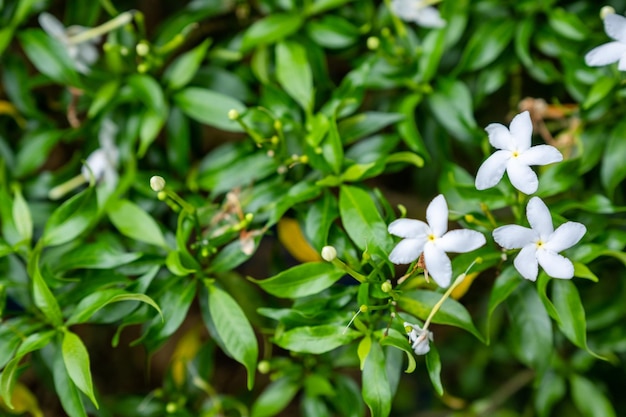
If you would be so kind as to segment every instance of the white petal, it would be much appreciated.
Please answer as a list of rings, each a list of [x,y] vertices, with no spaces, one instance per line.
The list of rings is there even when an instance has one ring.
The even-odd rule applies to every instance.
[[[509,225],[505,226],[499,227],[493,231],[493,238],[500,246],[506,249],[516,249],[521,248],[529,244],[537,241],[539,236],[536,232],[531,229],[517,225]]]
[[[550,236],[544,246],[545,249],[553,251],[557,253],[569,248],[578,243],[586,232],[586,228],[583,224],[575,222],[567,222],[558,227]]]
[[[532,131],[532,122],[528,111],[524,111],[514,117],[510,124],[510,132],[515,142],[517,150],[524,151],[530,148],[531,143]]]
[[[85,43],[80,45],[79,44],[78,53],[78,58],[86,65],[90,65],[97,61],[99,54],[99,50],[93,45],[89,43]]]
[[[106,152],[103,149],[99,148],[91,153],[86,160],[84,165],[81,170],[82,176],[88,181],[90,181],[92,173],[96,181],[100,181],[103,177],[108,169],[110,169],[110,164],[107,158]]]
[[[511,158],[507,165],[507,173],[510,181],[513,186],[520,191],[528,195],[532,194],[538,190],[538,179],[536,174],[529,166],[524,164],[519,161],[519,158]]]
[[[482,246],[486,243],[486,239],[482,233],[473,230],[463,229],[448,231],[445,235],[435,241],[435,245],[442,249],[443,251],[448,252],[463,253],[472,251]]]
[[[42,12],[38,17],[39,23],[46,33],[58,39],[62,40],[66,39],[66,35],[65,28],[61,22],[55,17],[47,12]]]
[[[538,250],[536,256],[539,262],[539,263],[548,275],[554,278],[569,279],[573,278],[574,274],[574,267],[571,261],[563,256],[551,251],[545,250]]]
[[[515,150],[515,140],[512,136],[508,128],[501,124],[497,123],[493,123],[488,125],[485,129],[488,134],[490,144],[497,149],[507,150],[511,151]]]
[[[423,250],[425,242],[424,240],[414,239],[404,239],[398,243],[389,255],[389,259],[392,263],[397,264],[408,264],[416,260],[421,254]]]
[[[425,222],[418,220],[410,219],[406,219],[398,219],[392,222],[388,227],[388,233],[404,238],[421,238],[425,241],[430,230],[428,226]]]
[[[528,204],[526,212],[529,223],[534,231],[539,234],[540,238],[545,241],[548,241],[550,236],[553,232],[553,228],[552,219],[549,210],[543,201],[538,197],[532,197]]]
[[[563,156],[555,147],[548,145],[538,145],[533,147],[532,147],[523,153],[518,157],[519,162],[528,165],[543,165],[563,161]]]
[[[451,280],[452,272],[451,261],[443,250],[429,241],[424,248],[424,258],[428,272],[440,287],[444,288],[449,286]]]
[[[623,43],[626,43],[626,17],[613,13],[606,16],[603,21],[605,30],[608,36],[614,39]]]
[[[432,28],[440,28],[445,26],[445,21],[441,18],[440,13],[436,8],[432,7],[424,7],[418,11],[415,17],[415,22],[419,25],[423,27]]]
[[[427,209],[426,216],[428,224],[432,232],[436,237],[440,237],[447,231],[448,225],[448,207],[445,198],[441,193],[432,200]]]
[[[588,52],[585,56],[585,61],[588,66],[604,66],[618,61],[626,51],[626,45],[619,42],[611,42],[604,44],[597,47]]]
[[[507,150],[499,150],[494,153],[488,158],[483,163],[478,170],[475,181],[475,185],[478,190],[482,190],[493,187],[501,180],[507,165],[508,160],[511,158],[511,152]]]
[[[538,262],[536,256],[536,246],[534,243],[526,246],[522,249],[514,260],[514,266],[518,271],[524,278],[535,282],[538,274]]]
[[[618,70],[622,71],[626,71],[626,51],[621,57],[618,62]]]

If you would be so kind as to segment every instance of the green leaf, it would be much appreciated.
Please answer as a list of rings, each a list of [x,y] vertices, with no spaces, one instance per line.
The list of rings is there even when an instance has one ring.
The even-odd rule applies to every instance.
[[[57,330],[47,330],[49,331],[38,332],[30,334],[20,345],[15,355],[17,357],[22,357],[29,353],[40,349],[47,345],[53,337],[57,334]]]
[[[587,25],[581,21],[577,15],[573,13],[569,13],[561,8],[548,8],[548,23],[553,30],[560,35],[568,39],[575,41],[581,41],[587,39],[589,35],[589,31]]]
[[[279,42],[276,46],[276,76],[278,81],[288,94],[307,112],[312,111],[313,105],[313,82],[312,71],[307,57],[307,53],[304,47],[296,42],[286,40]]]
[[[230,271],[240,265],[251,257],[252,253],[244,252],[240,239],[231,242],[222,248],[213,259],[209,266],[208,271],[214,273]],[[261,236],[254,237],[254,247],[257,247]]]
[[[338,131],[336,122],[334,116],[329,122],[329,127],[328,132],[322,144],[323,155],[335,174],[339,174],[344,161],[344,153],[342,141]]]
[[[370,410],[372,417],[387,417],[391,410],[391,403],[392,397],[385,365],[385,358],[381,346],[377,343],[373,343],[366,359],[362,375],[362,390],[363,398]]]
[[[99,408],[94,394],[90,368],[89,356],[87,350],[79,336],[66,329],[63,336],[62,349],[63,359],[68,375],[77,388],[83,392],[90,399],[94,405]]]
[[[420,168],[424,166],[424,159],[418,155],[412,152],[397,152],[391,154],[385,158],[385,164],[396,163],[408,163]]]
[[[229,119],[228,114],[230,110],[234,110],[241,114],[246,110],[244,104],[232,97],[207,89],[196,87],[188,87],[174,94],[173,99],[177,106],[188,116],[197,121],[226,131],[239,132],[244,131],[236,121]]]
[[[23,136],[22,140],[24,144],[20,149],[17,155],[15,173],[16,177],[22,177],[29,174],[38,169],[46,162],[52,150],[57,144],[64,134],[63,131],[52,129],[46,129],[27,133]]]
[[[170,90],[177,90],[187,85],[195,75],[201,64],[206,54],[208,48],[211,43],[211,39],[206,39],[204,42],[177,58],[168,66],[163,75],[163,81]]]
[[[601,77],[593,84],[585,100],[582,104],[582,109],[587,110],[605,98],[616,86],[618,81],[612,77]]]
[[[169,252],[166,258],[166,265],[169,271],[178,276],[187,276],[197,271],[196,270],[187,268],[183,263],[181,257],[181,252],[175,250]]]
[[[408,361],[407,368],[404,373],[412,373],[416,368],[416,363],[414,351],[412,350],[411,345],[407,340],[407,337],[396,330],[390,327],[385,337],[380,339],[380,346],[392,346],[396,348],[405,352]]]
[[[95,93],[92,101],[90,106],[88,110],[88,117],[93,120],[115,97],[118,93],[120,88],[120,80],[114,79],[103,84]]]
[[[165,239],[156,221],[146,212],[140,207],[134,203],[128,200],[121,199],[114,202],[108,207],[108,216],[111,221],[122,234],[133,239],[162,247],[167,247]]]
[[[76,86],[80,86],[80,82],[78,74],[75,69],[74,64],[68,53],[66,48],[62,43],[38,29],[22,30],[19,36],[24,51],[31,61],[39,71],[55,81],[65,85]]]
[[[226,292],[213,285],[208,285],[208,296],[209,310],[212,320],[219,335],[229,355],[246,367],[248,374],[248,389],[252,389],[254,383],[258,353],[258,349],[257,340],[251,325],[240,307],[234,299]]]
[[[616,188],[626,177],[626,165],[623,160],[622,156],[626,154],[626,142],[625,138],[626,124],[626,120],[622,120],[614,128],[610,136],[603,155],[600,173],[601,180],[603,185],[607,191],[608,196],[612,199]]]
[[[349,144],[374,133],[392,124],[396,123],[405,119],[404,115],[397,113],[391,113],[370,111],[357,114],[345,119],[338,123],[339,134],[344,144]]]
[[[570,376],[571,392],[572,398],[576,406],[581,413],[583,417],[615,417],[616,413],[610,401],[598,386],[599,385],[582,376],[574,374]]]
[[[127,83],[131,87],[135,97],[141,101],[149,109],[158,115],[163,119],[167,116],[167,105],[164,93],[159,83],[151,76],[144,74],[133,74],[128,78]]]
[[[603,360],[603,358],[590,350],[587,344],[586,323],[585,310],[576,287],[572,281],[568,280],[552,279],[552,295],[554,306],[558,312],[559,320],[559,327],[570,341],[580,348],[585,350],[590,354]]]
[[[548,366],[553,348],[552,326],[549,315],[531,283],[524,280],[520,286],[507,299],[511,321],[509,332],[512,349],[521,362],[541,372]]]
[[[398,132],[404,142],[409,148],[412,151],[417,153],[426,159],[430,159],[430,156],[423,139],[420,133],[417,125],[415,116],[416,108],[421,102],[423,98],[422,93],[416,93],[406,96],[399,101],[398,108],[398,112],[405,117],[398,124]]]
[[[539,417],[549,417],[555,404],[562,400],[566,393],[566,387],[564,378],[556,373],[552,370],[547,370],[540,378],[539,385],[535,391],[536,392],[534,404]]]
[[[71,417],[87,417],[83,403],[75,383],[71,379],[65,364],[62,349],[57,348],[55,351],[53,366],[53,376],[55,388],[58,397],[66,413]]]
[[[270,278],[259,280],[248,278],[258,285],[265,291],[277,297],[292,298],[298,298],[316,294],[331,286],[346,273],[339,269],[331,263],[325,262],[308,262],[288,269]]]
[[[485,342],[484,338],[476,328],[473,323],[470,315],[464,306],[455,300],[449,298],[444,301],[439,310],[432,319],[432,323],[449,325],[461,328],[469,332],[482,342]],[[442,294],[437,292],[424,290],[412,290],[403,293],[397,300],[398,306],[413,315],[423,320],[427,318],[435,305],[440,301]]]
[[[137,293],[127,293],[122,290],[116,289],[108,289],[99,291],[91,294],[81,300],[74,310],[71,316],[66,320],[66,326],[87,322],[93,314],[107,305],[115,302],[128,301],[137,301],[145,303],[153,307],[160,315],[162,320],[164,320],[163,314],[161,310],[154,300],[145,294]]]
[[[467,85],[460,81],[455,79],[440,77],[432,95],[428,96],[428,103],[435,117],[439,122],[447,131],[458,139],[465,142],[471,142],[473,137],[473,131],[477,126],[473,113],[473,109],[472,96]]]
[[[38,263],[38,257],[34,257],[32,261],[34,266],[32,275],[33,287],[33,299],[35,304],[48,320],[55,326],[60,326],[63,321],[61,310],[57,301],[41,274]]]
[[[29,246],[32,238],[33,228],[33,222],[29,206],[23,196],[19,186],[14,186],[14,196],[12,210],[14,223],[17,231],[24,241],[28,242]]]
[[[13,391],[17,377],[17,371],[19,363],[24,356],[17,356],[10,360],[7,364],[2,372],[0,376],[0,395],[6,404],[10,409],[14,409],[12,402],[12,397]]]
[[[65,271],[75,269],[112,269],[122,265],[128,264],[140,258],[143,254],[135,252],[133,253],[124,252],[118,247],[113,246],[109,241],[100,239],[92,243],[86,243],[82,244],[71,251],[71,256],[64,256],[56,262],[43,262],[49,264],[53,272]]]
[[[426,365],[431,383],[435,389],[438,395],[442,396],[444,392],[443,387],[441,380],[441,364],[440,357],[438,351],[435,346],[431,343],[429,352],[426,354],[425,359]]]
[[[300,14],[274,13],[251,25],[246,31],[243,36],[241,47],[242,52],[246,52],[258,45],[266,45],[271,44],[284,38],[297,31],[303,23],[303,16]]]
[[[40,241],[40,245],[47,246],[53,246],[62,244],[71,241],[87,230],[87,229],[95,219],[98,208],[94,187],[90,187],[66,201],[53,212],[46,223],[42,237]]]
[[[370,195],[365,191],[357,187],[344,185],[340,187],[339,206],[342,222],[349,236],[360,249],[364,250],[369,246],[380,247],[383,251],[388,253],[393,245],[392,239],[387,230],[387,226],[381,216]]]
[[[473,71],[483,68],[496,60],[509,44],[515,31],[516,23],[514,20],[504,18],[502,19],[496,19],[483,22],[473,34],[465,48],[461,62],[457,68],[458,70]]]
[[[283,348],[294,352],[318,354],[325,353],[347,344],[359,336],[360,333],[341,325],[336,325],[328,324],[326,325],[297,327],[276,335],[274,343]]]
[[[139,148],[137,154],[140,158],[144,156],[147,150],[160,133],[165,121],[164,115],[151,109],[147,109],[142,113],[141,120],[141,125],[139,133],[140,142],[139,143]]]
[[[258,397],[252,406],[251,413],[251,417],[271,417],[281,412],[290,403],[297,393],[300,388],[300,384],[296,383],[290,377],[282,377],[270,383]]]
[[[316,200],[310,205],[306,215],[304,226],[304,231],[314,249],[320,251],[328,242],[328,236],[331,226],[338,216],[338,208],[336,198],[327,191],[325,191],[320,198]]]
[[[511,293],[515,290],[522,281],[516,270],[513,266],[509,266],[502,271],[496,280],[493,288],[490,293],[488,308],[488,314],[486,328],[485,332],[487,341],[485,342],[489,345],[490,337],[490,320],[496,308],[509,297]]]
[[[337,15],[326,15],[317,20],[312,20],[307,23],[306,28],[308,37],[322,47],[330,49],[338,49],[345,48],[355,43],[360,35],[359,30],[356,26],[346,19]]]

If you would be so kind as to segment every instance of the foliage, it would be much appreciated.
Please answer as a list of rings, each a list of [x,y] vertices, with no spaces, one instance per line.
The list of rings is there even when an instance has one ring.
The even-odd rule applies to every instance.
[[[87,416],[268,416],[280,415],[381,417],[433,410],[455,410],[456,415],[529,416],[567,415],[588,417],[620,415],[626,408],[619,390],[626,347],[623,271],[626,265],[624,100],[623,77],[615,65],[589,67],[583,56],[593,48],[608,41],[595,3],[588,1],[545,1],[445,0],[435,6],[446,25],[419,26],[395,1],[297,0],[153,2],[139,2],[145,9],[127,1],[0,0],[0,393],[2,409],[11,414]],[[564,157],[537,164],[538,186],[519,193],[507,178],[476,189],[475,173],[492,152],[493,132],[527,110],[534,143],[551,145]],[[573,280],[550,278],[552,266],[542,262],[540,243],[533,251],[542,267],[537,274],[520,274],[515,259],[523,245],[507,244],[507,231],[523,234],[577,225],[580,236],[555,250],[573,262]],[[420,241],[407,269],[390,262],[391,252]],[[449,262],[452,285],[440,289],[427,273]],[[462,227],[486,237],[463,249]],[[542,203],[552,224],[526,213]],[[432,199],[432,208],[426,224],[403,218],[425,219],[424,209]],[[411,227],[429,228],[426,236],[409,233]],[[624,2],[614,1],[618,13],[626,10]],[[553,235],[540,237],[547,243],[559,240]],[[454,224],[447,232],[447,209]]]

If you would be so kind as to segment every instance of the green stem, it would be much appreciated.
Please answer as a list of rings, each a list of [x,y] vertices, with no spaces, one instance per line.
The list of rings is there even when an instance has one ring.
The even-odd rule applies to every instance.
[[[75,45],[81,43],[108,33],[132,21],[135,13],[134,11],[127,11],[99,26],[89,29],[67,38],[67,43],[70,45]]]

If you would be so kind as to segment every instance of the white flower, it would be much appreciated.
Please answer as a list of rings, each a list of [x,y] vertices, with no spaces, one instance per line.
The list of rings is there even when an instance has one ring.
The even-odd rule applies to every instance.
[[[62,23],[51,14],[44,12],[39,15],[38,19],[41,26],[48,35],[52,36],[63,43],[71,59],[73,60],[76,70],[84,74],[89,73],[91,65],[98,59],[99,53],[95,45],[99,42],[99,37],[92,38],[80,43],[72,43],[70,37],[89,29],[81,26],[73,26],[65,28]]]
[[[538,264],[542,267],[548,275],[554,278],[571,279],[574,274],[574,268],[571,261],[558,253],[575,245],[586,232],[586,227],[582,224],[575,222],[566,222],[554,230],[550,213],[544,202],[539,197],[532,197],[527,206],[527,218],[531,227],[531,229],[517,225],[509,225],[496,228],[493,232],[494,240],[501,246],[507,249],[521,249],[514,261],[514,266],[523,277],[532,281],[536,280],[538,273]]]
[[[563,160],[562,154],[555,147],[548,145],[531,146],[532,124],[528,110],[515,116],[511,122],[510,129],[500,123],[492,123],[486,127],[490,143],[498,150],[485,160],[476,174],[475,185],[478,190],[483,190],[495,186],[500,180],[506,170],[510,181],[515,188],[526,194],[535,193],[538,187],[538,177],[530,167],[532,165],[545,165]]]
[[[90,181],[92,174],[96,182],[103,182],[110,188],[114,188],[117,183],[118,176],[117,171],[117,166],[119,158],[119,151],[115,144],[114,138],[117,132],[117,127],[111,120],[105,119],[102,124],[99,134],[99,139],[100,147],[91,153],[87,158],[84,165],[81,170],[81,174],[86,181]]]
[[[424,355],[430,351],[430,341],[433,341],[433,333],[426,329],[423,329],[419,326],[408,322],[404,322],[404,327],[408,334],[409,340],[411,344],[412,348],[417,355]]]
[[[585,61],[588,66],[602,66],[618,62],[618,69],[622,71],[626,71],[626,17],[615,14],[607,14],[603,21],[606,34],[615,40],[599,46],[593,49],[585,55]]]
[[[404,238],[398,243],[389,256],[390,261],[396,264],[406,264],[415,261],[423,253],[427,271],[440,287],[446,287],[450,284],[452,273],[451,262],[445,252],[451,252],[462,253],[472,251],[485,244],[485,237],[477,231],[463,229],[448,231],[448,209],[446,201],[443,195],[439,195],[432,200],[427,209],[426,216],[428,223],[419,220],[409,219],[397,219],[388,226],[389,233]]]
[[[391,12],[403,20],[410,22],[414,22],[421,26],[431,28],[440,28],[445,26],[445,20],[442,19],[439,12],[435,7],[429,6],[433,2],[428,0],[391,0]]]

